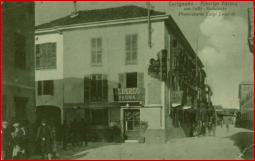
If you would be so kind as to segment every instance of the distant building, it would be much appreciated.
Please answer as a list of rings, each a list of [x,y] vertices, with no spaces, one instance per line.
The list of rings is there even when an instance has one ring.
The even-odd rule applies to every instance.
[[[254,122],[254,83],[252,82],[242,82],[239,86],[239,94],[240,110],[241,114],[242,126],[253,128]]]
[[[60,123],[65,119],[70,122],[74,119],[85,118],[98,137],[102,137],[109,126],[116,124],[120,126],[124,138],[128,140],[136,140],[139,135],[140,122],[145,122],[149,125],[146,134],[146,142],[161,142],[174,135],[171,115],[178,115],[171,109],[178,108],[198,108],[198,103],[205,88],[204,82],[206,75],[203,69],[203,65],[172,18],[164,13],[155,11],[151,11],[150,21],[148,21],[147,9],[134,6],[124,6],[113,8],[83,11],[37,26],[36,33],[36,101],[38,117],[46,117]]]
[[[34,2],[16,2],[6,1],[3,3],[1,3],[1,67],[1,120],[28,120],[32,122],[35,121],[35,86],[34,81],[35,77],[34,64],[34,27],[35,23]]]

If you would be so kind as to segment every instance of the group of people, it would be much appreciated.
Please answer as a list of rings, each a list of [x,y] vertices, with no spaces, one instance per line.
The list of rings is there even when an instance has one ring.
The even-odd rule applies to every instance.
[[[28,160],[30,155],[31,147],[33,147],[32,149],[37,149],[39,150],[34,150],[39,152],[43,160],[47,159],[50,160],[53,158],[58,156],[58,144],[56,143],[61,143],[63,150],[67,150],[69,142],[70,144],[71,142],[72,148],[77,147],[87,146],[88,142],[87,126],[86,121],[81,119],[78,122],[75,118],[69,125],[66,120],[64,123],[59,126],[49,121],[43,120],[40,123],[40,125],[35,127],[35,131],[29,128],[26,123],[20,122],[17,121],[11,124],[6,121],[2,121],[1,134],[1,160]],[[35,134],[33,136],[31,133],[32,130]]]
[[[87,141],[88,136],[87,135],[87,126],[86,122],[82,119],[78,121],[75,118],[70,124],[65,120],[61,126],[52,125],[48,124],[45,120],[42,121],[37,131],[36,140],[37,143],[39,143],[40,149],[41,154],[43,159],[47,158],[49,160],[53,159],[51,158],[53,157],[57,157],[58,155],[58,146],[57,142],[59,141],[62,145],[63,150],[67,150],[68,146],[70,142],[73,150],[76,146],[77,147],[87,146],[88,142]]]
[[[24,123],[16,122],[15,122],[10,125],[7,121],[3,121],[2,123],[1,132],[1,159],[4,160],[26,160],[28,157],[28,145],[29,141],[28,132],[27,128],[26,128]]]
[[[61,136],[63,144],[63,150],[67,150],[68,144],[71,143],[72,147],[72,148],[77,147],[87,146],[88,144],[88,131],[89,131],[87,122],[83,119],[80,119],[78,122],[75,118],[70,124],[66,121],[65,120],[61,127],[61,132],[62,136]]]
[[[215,136],[216,130],[216,122],[212,119],[214,118],[209,118],[209,120],[205,122],[206,121],[198,121],[198,123],[196,124],[194,124],[193,131],[193,136]]]

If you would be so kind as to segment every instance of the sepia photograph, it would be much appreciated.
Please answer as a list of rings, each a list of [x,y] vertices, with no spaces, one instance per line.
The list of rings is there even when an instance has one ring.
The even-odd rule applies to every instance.
[[[254,160],[254,1],[1,1],[1,160]]]

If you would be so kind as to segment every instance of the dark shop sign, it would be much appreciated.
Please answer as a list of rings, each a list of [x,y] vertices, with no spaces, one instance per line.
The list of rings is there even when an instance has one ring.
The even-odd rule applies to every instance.
[[[145,91],[143,88],[117,88],[115,89],[114,90],[114,100],[118,102],[125,102],[140,101],[144,101]]]

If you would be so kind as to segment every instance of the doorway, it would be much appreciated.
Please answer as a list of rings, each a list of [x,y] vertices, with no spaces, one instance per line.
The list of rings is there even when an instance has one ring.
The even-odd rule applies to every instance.
[[[126,138],[126,140],[138,140],[140,136],[140,109],[124,109],[124,131]]]

